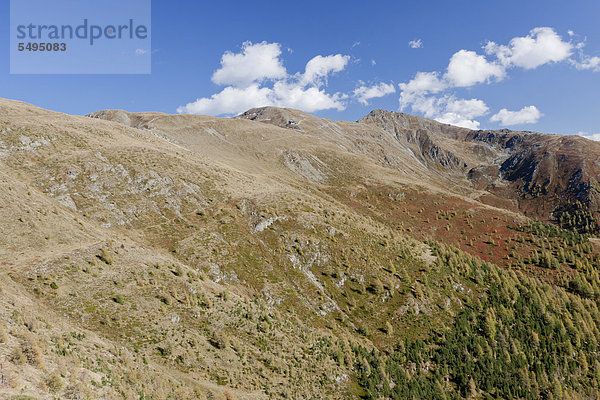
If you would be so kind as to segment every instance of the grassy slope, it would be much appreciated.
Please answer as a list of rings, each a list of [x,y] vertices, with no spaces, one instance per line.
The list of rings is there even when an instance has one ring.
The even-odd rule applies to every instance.
[[[295,136],[287,131],[248,121],[220,122],[209,119],[211,129],[228,132],[227,144],[213,134],[193,144],[187,131],[169,142],[148,132],[109,122],[59,115],[9,102],[1,104],[11,115],[0,120],[3,172],[2,230],[7,232],[0,259],[5,290],[2,300],[3,365],[9,384],[1,387],[5,394],[29,393],[39,398],[76,396],[176,398],[204,397],[255,398],[274,397],[311,398],[368,396],[370,383],[359,365],[373,363],[358,349],[374,349],[390,355],[407,341],[439,342],[457,319],[490,289],[490,281],[476,279],[475,269],[461,272],[467,256],[451,257],[435,243],[444,243],[509,270],[516,281],[535,279],[535,285],[554,282],[572,290],[576,275],[591,277],[596,250],[529,228],[523,217],[430,187],[426,189],[373,163],[371,159]],[[561,246],[574,255],[551,268],[528,256],[549,251],[558,258]],[[262,135],[278,135],[277,145],[260,147]],[[234,133],[251,125],[255,142]],[[460,380],[444,388],[464,392]],[[568,391],[577,392],[575,384],[559,381]],[[402,380],[384,371],[388,383]],[[588,289],[579,282],[576,297]],[[413,359],[399,364],[408,371]],[[254,150],[244,155],[243,145]],[[590,350],[588,364],[595,364]]]

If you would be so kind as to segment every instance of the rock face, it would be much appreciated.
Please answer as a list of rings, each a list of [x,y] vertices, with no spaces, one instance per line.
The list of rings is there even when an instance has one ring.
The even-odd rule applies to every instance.
[[[443,138],[459,135],[462,128],[441,124],[431,120],[401,113],[393,113],[382,110],[375,110],[357,122],[359,123],[372,124],[393,135],[399,143],[411,149],[424,164],[431,168],[440,168],[449,172],[457,170],[461,171],[468,167],[466,161],[452,151],[450,146],[444,146]]]
[[[440,165],[465,171],[467,178],[475,188],[484,189],[498,196],[518,202],[519,209],[527,215],[560,223],[565,226],[584,232],[598,232],[598,211],[600,206],[597,178],[600,174],[600,145],[578,136],[566,136],[504,130],[491,131],[487,130],[472,131],[446,125],[403,114],[375,111],[358,122],[374,123],[398,136],[406,137],[409,142],[420,143],[419,150],[425,159],[436,160]],[[452,141],[461,141],[474,157],[458,155],[449,150],[453,145]]]
[[[502,130],[503,131],[472,131],[463,140],[480,142],[499,152],[502,156],[495,158],[490,157],[485,163],[470,170],[469,178],[476,184],[495,194],[518,201],[520,210],[528,215],[557,222],[583,232],[598,232],[598,217],[599,195],[597,181],[599,174],[600,146],[596,143],[578,136],[566,136]],[[488,175],[488,184],[483,185],[482,175]]]
[[[89,114],[88,117],[109,120],[120,123],[127,126],[132,126],[132,122],[130,118],[128,113],[122,110],[107,110],[103,111],[100,111]]]

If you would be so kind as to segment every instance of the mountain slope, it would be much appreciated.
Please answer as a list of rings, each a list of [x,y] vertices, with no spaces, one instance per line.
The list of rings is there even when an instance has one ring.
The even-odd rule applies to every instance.
[[[508,178],[488,183],[485,175],[527,147],[514,144],[520,138],[567,152],[568,144],[523,133],[469,131],[410,116],[376,111],[359,123],[324,120],[292,109],[258,108],[233,119],[102,110],[87,117],[67,116],[13,101],[0,100],[1,231],[0,262],[0,336],[3,374],[0,395],[9,398],[23,393],[38,398],[372,398],[558,397],[597,398],[600,379],[594,373],[598,360],[600,282],[596,266],[600,262],[594,238],[531,220],[517,211],[523,207]],[[551,172],[562,180],[561,168],[541,168],[535,177]]]
[[[427,168],[431,174],[421,174],[419,178],[427,176],[434,181],[449,180],[441,184],[444,188],[460,192],[456,186],[450,185],[448,181],[454,182],[472,191],[483,190],[479,195],[481,201],[520,211],[530,216],[559,223],[565,227],[577,229],[581,232],[598,232],[599,196],[597,178],[600,173],[600,144],[577,136],[548,135],[528,132],[500,131],[472,131],[405,114],[375,110],[354,124],[341,122],[318,123],[318,119],[300,114],[296,111],[285,110],[285,117],[279,109],[265,108],[250,110],[239,117],[254,120],[316,134],[327,131],[333,125],[347,137],[360,138],[367,136],[374,137],[380,145],[385,143],[387,155],[377,160],[380,164],[395,167],[406,175],[412,173],[389,162],[391,149],[409,150],[413,157],[413,170],[418,165]],[[430,175],[437,171],[441,176]],[[368,149],[375,147],[367,144]]]

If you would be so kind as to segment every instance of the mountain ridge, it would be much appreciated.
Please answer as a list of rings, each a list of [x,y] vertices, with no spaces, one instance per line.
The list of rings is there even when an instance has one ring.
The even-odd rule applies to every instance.
[[[473,130],[441,123],[421,117],[375,109],[355,123],[322,119],[298,110],[273,107],[261,107],[248,110],[233,118],[260,122],[304,134],[309,133],[340,146],[346,146],[349,141],[356,147],[350,152],[369,154],[382,166],[395,167],[408,175],[414,173],[429,180],[444,179],[450,185],[465,186],[467,191],[484,190],[504,204],[515,203],[515,208],[528,215],[568,226],[575,226],[582,232],[598,232],[600,219],[594,215],[600,208],[600,194],[595,176],[600,174],[596,161],[600,159],[600,145],[587,139],[576,136],[537,133],[529,131],[495,130]],[[367,136],[371,139],[370,143],[361,143]],[[95,117],[102,116],[94,112]]]

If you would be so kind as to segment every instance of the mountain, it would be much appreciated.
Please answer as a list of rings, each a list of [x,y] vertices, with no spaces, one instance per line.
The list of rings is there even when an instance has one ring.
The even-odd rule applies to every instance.
[[[254,399],[275,398],[598,398],[600,385],[598,241],[591,235],[597,232],[597,144],[578,137],[507,131],[472,131],[405,114],[376,110],[357,122],[329,121],[297,110],[268,107],[253,109],[233,118],[104,110],[85,116],[71,116],[8,100],[0,100],[0,373],[0,398],[59,398]]]
[[[357,122],[360,128],[350,127],[338,128],[354,136],[366,135],[366,124],[379,129],[369,129],[368,136],[377,137],[379,144],[383,143],[383,137],[387,135],[386,145],[403,150],[409,149],[418,163],[433,171],[438,171],[448,180],[462,178],[462,185],[469,189],[485,191],[478,199],[484,203],[503,204],[506,208],[518,210],[528,216],[561,224],[562,226],[584,232],[597,233],[599,228],[598,222],[599,188],[597,178],[600,173],[600,144],[578,136],[550,135],[530,132],[469,130],[406,114],[375,110]],[[244,112],[240,117],[285,127],[291,127],[285,120],[295,118],[299,120],[291,126],[295,129],[305,129],[310,133],[324,129],[316,122],[304,123],[308,119],[294,111],[263,108]],[[383,165],[394,166],[385,156]]]

